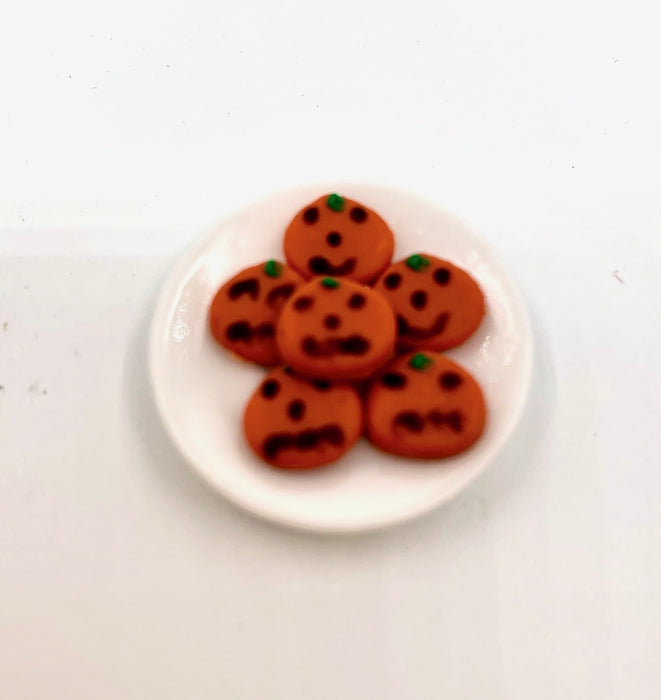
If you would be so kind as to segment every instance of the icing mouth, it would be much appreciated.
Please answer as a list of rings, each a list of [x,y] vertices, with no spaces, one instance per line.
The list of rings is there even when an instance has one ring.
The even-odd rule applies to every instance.
[[[317,449],[325,444],[336,446],[342,445],[345,439],[342,428],[336,424],[328,424],[318,428],[308,429],[298,432],[281,432],[270,435],[263,443],[263,451],[266,457],[274,459],[280,451],[287,449],[296,449],[302,451]]]
[[[255,340],[262,340],[274,337],[275,333],[275,325],[269,322],[259,324],[253,326],[249,321],[239,321],[229,325],[226,330],[226,336],[229,342],[242,342],[249,343]]]
[[[403,411],[396,414],[392,422],[394,428],[401,427],[411,432],[417,433],[421,432],[427,423],[431,423],[435,427],[439,428],[445,426],[449,427],[455,432],[461,432],[463,427],[463,417],[461,413],[455,410],[445,413],[438,410],[431,410],[425,415],[417,411]]]
[[[439,314],[434,322],[429,326],[425,328],[411,325],[402,315],[398,314],[397,317],[398,335],[403,335],[415,340],[424,340],[437,335],[443,332],[449,319],[449,312],[444,312]]]
[[[338,354],[347,355],[360,356],[366,354],[370,348],[370,342],[362,336],[354,334],[350,336],[333,338],[329,338],[319,341],[311,336],[307,336],[302,340],[301,347],[304,353],[312,357],[330,357]]]
[[[343,276],[350,274],[354,271],[357,261],[355,257],[347,258],[341,265],[334,265],[326,258],[322,256],[313,256],[308,262],[308,270],[314,275],[320,275]]]

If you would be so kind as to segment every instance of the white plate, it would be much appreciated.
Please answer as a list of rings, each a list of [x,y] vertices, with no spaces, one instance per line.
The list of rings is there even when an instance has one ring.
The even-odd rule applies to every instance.
[[[531,363],[531,336],[525,308],[517,291],[485,243],[438,207],[399,191],[374,186],[346,186],[336,190],[380,212],[396,234],[395,259],[420,251],[446,258],[468,270],[477,279],[487,298],[487,315],[475,335],[447,354],[473,372],[485,392],[489,418],[483,437],[468,451],[455,457],[433,462],[408,460],[379,453],[363,440],[336,464],[307,472],[282,472],[260,462],[247,447],[241,428],[242,409],[264,374],[264,370],[233,358],[215,343],[207,329],[207,313],[210,302],[221,283],[241,269],[271,257],[282,259],[281,237],[289,220],[301,207],[332,188],[302,188],[276,195],[214,226],[183,254],[171,271],[161,291],[151,329],[149,357],[153,391],[163,421],[175,444],[195,470],[228,499],[259,516],[292,526],[321,531],[358,531],[386,526],[416,516],[454,497],[485,469],[508,438],[520,416],[529,383]]]

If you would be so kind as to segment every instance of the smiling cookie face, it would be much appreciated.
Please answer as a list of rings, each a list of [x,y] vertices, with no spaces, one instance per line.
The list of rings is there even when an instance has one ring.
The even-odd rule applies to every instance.
[[[478,285],[468,273],[455,265],[427,254],[416,254],[391,265],[377,281],[375,288],[387,298],[395,311],[398,329],[398,344],[402,349],[425,348],[443,350],[459,345],[477,329],[485,312],[484,297]]]
[[[395,338],[395,322],[392,310],[387,301],[378,293],[351,281],[332,278],[317,278],[298,289],[283,309],[278,326],[277,341],[283,359],[301,374],[317,378],[351,380],[368,378],[393,355]]]
[[[486,408],[480,387],[468,371],[439,353],[426,352],[408,354],[398,358],[374,379],[368,390],[366,415],[368,439],[376,446],[389,453],[422,458],[438,458],[450,456],[466,450],[478,439],[484,429]]]
[[[394,237],[388,226],[378,214],[355,201],[333,194],[321,197],[307,206],[297,214],[287,228],[284,238],[284,251],[288,264],[306,279],[316,275],[348,278],[366,284],[372,282],[390,263],[394,248]]]
[[[244,359],[266,366],[278,364],[280,358],[275,339],[277,319],[283,306],[287,300],[303,282],[302,278],[291,269],[274,260],[269,261],[243,270],[222,286],[214,298],[210,308],[209,321],[211,332],[218,342]]]
[[[271,371],[250,399],[244,415],[244,429],[248,442],[259,457],[277,467],[288,469],[306,469],[335,461],[348,451],[359,438],[363,427],[363,413],[361,401],[355,389],[347,385],[334,385],[321,381],[310,381],[295,376],[281,367]]]

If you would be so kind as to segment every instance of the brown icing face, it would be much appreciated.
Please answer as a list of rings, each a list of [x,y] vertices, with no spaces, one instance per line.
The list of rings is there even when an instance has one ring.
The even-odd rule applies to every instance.
[[[214,298],[210,308],[209,321],[211,331],[218,342],[246,360],[267,366],[272,366],[281,362],[275,339],[277,320],[281,310],[287,300],[303,282],[300,276],[288,267],[271,259],[240,272],[222,286]]]
[[[392,232],[380,216],[360,203],[337,195],[325,195],[307,206],[297,214],[287,228],[284,238],[284,251],[288,264],[306,279],[315,276],[327,276],[348,278],[366,284],[372,282],[390,263],[394,248],[394,238]]]
[[[395,323],[391,307],[381,295],[354,282],[332,278],[316,278],[298,289],[283,309],[277,329],[277,343],[284,361],[303,375],[317,378],[351,380],[369,377],[389,360],[394,351]]]
[[[427,254],[417,254],[395,263],[388,268],[375,284],[375,288],[387,298],[395,311],[398,329],[398,346],[404,349],[423,348],[442,350],[459,345],[477,329],[485,312],[484,297],[478,285],[468,273],[447,261],[439,259]]]
[[[277,467],[288,469],[305,469],[329,463],[339,459],[361,436],[363,425],[363,413],[361,401],[355,389],[347,385],[333,385],[327,382],[302,379],[281,367],[271,371],[250,399],[244,415],[244,429],[248,442],[259,457]]]
[[[466,450],[478,439],[484,428],[486,411],[483,395],[476,381],[467,370],[437,352],[407,353],[398,358],[373,380],[368,391],[366,416],[368,439],[376,446],[390,453],[423,458],[438,458],[450,456]]]

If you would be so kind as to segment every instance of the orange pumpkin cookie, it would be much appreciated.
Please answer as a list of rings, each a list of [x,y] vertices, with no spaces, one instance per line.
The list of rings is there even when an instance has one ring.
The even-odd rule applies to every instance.
[[[271,371],[250,399],[244,414],[244,430],[249,444],[259,457],[277,467],[288,469],[307,469],[335,461],[351,448],[361,435],[363,427],[363,411],[361,401],[355,389],[348,385],[333,385],[327,382],[306,380],[281,367]]]
[[[277,319],[285,302],[303,282],[299,274],[273,259],[241,271],[221,287],[215,296],[210,307],[209,323],[212,334],[219,343],[246,360],[267,366],[279,364],[280,358],[275,339]]]
[[[385,222],[378,214],[359,203],[335,194],[321,196],[297,214],[287,228],[284,238],[284,254],[289,265],[307,279],[313,276],[324,275],[349,278],[366,284],[372,282],[390,263],[394,248],[394,236]]]
[[[287,303],[281,314],[277,332],[277,343],[284,361],[303,375],[324,379],[355,380],[369,377],[388,361],[394,352],[395,334],[395,321],[391,307],[383,296],[352,281],[326,277],[315,279],[299,288]]]
[[[413,255],[390,266],[375,284],[375,288],[387,298],[395,311],[398,328],[398,345],[404,349],[424,348],[443,350],[459,345],[477,329],[485,312],[484,296],[474,279],[465,271],[447,261],[425,254]]]
[[[438,458],[450,456],[466,450],[478,439],[484,428],[486,408],[480,387],[468,371],[439,353],[408,353],[396,359],[372,383],[368,392],[366,414],[368,439],[382,450],[395,454],[423,458]]]

